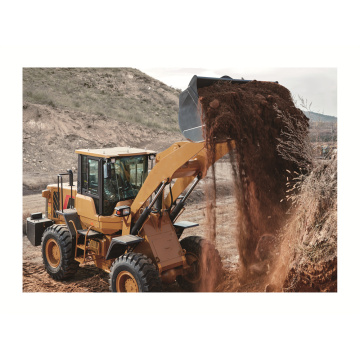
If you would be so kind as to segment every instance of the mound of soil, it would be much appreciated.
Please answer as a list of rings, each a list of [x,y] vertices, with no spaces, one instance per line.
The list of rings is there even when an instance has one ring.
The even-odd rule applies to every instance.
[[[291,215],[280,235],[283,240],[280,251],[281,257],[274,269],[271,280],[272,283],[282,287],[284,291],[300,292],[307,291],[337,291],[337,155],[335,151],[329,160],[320,162],[303,180],[299,181],[299,192],[293,196],[294,202],[290,210]]]
[[[235,143],[235,150],[230,153],[233,173],[235,195],[237,203],[237,212],[236,221],[238,228],[238,235],[237,242],[242,268],[246,272],[249,264],[256,260],[255,250],[259,239],[265,234],[275,234],[283,223],[288,206],[287,201],[282,201],[286,195],[287,171],[299,171],[298,166],[293,162],[284,159],[277,152],[278,139],[283,136],[282,131],[285,127],[284,120],[279,114],[279,110],[290,118],[295,129],[309,125],[309,120],[293,103],[290,92],[284,87],[276,83],[254,81],[243,84],[238,84],[226,82],[219,82],[212,85],[198,90],[207,149],[210,163],[212,163],[215,156],[215,146],[216,142],[232,139]],[[210,210],[209,226],[214,228],[216,222],[213,218],[215,213]],[[214,200],[209,198],[208,203],[210,209],[214,207]],[[216,189],[214,176],[213,189]]]
[[[337,256],[331,260],[326,261],[316,264],[307,264],[302,267],[301,272],[294,268],[291,269],[286,280],[283,285],[284,290],[288,292],[337,292]]]

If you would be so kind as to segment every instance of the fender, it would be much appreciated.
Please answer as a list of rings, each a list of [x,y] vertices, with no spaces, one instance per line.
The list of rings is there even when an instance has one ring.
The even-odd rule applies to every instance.
[[[129,246],[132,246],[141,242],[145,240],[144,239],[138,236],[132,235],[123,235],[125,236],[120,236],[112,238],[108,251],[105,258],[107,260],[116,258],[122,255],[127,250]]]
[[[187,221],[181,221],[173,224],[175,229],[175,231],[179,239],[180,239],[181,236],[184,230],[190,228],[194,227],[199,226],[199,225],[200,224]]]
[[[79,216],[76,210],[77,209],[67,209],[63,211],[64,212],[58,210],[57,213],[58,214],[62,216],[63,216],[65,223],[72,237],[75,238],[76,236],[77,231],[82,230],[82,227],[80,221]]]

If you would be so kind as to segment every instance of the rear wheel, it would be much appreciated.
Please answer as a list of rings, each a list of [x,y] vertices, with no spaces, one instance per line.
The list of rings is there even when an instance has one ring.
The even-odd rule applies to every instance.
[[[52,225],[45,230],[42,237],[42,250],[43,262],[49,275],[56,280],[62,280],[70,277],[74,275],[78,269],[79,263],[74,260],[74,254],[73,241],[70,233],[66,226],[67,225]]]
[[[222,267],[220,255],[213,245],[209,242],[198,236],[190,236],[181,240],[180,243],[182,247],[186,252],[185,256],[188,264],[190,267],[187,274],[182,276],[177,276],[177,281],[182,288],[187,291],[200,291],[205,292],[214,291],[217,286],[220,282],[222,277]]]
[[[115,292],[161,292],[162,287],[158,271],[149,258],[142,254],[134,253],[130,252],[121,256],[113,262],[110,271],[110,280],[109,278],[110,291]]]

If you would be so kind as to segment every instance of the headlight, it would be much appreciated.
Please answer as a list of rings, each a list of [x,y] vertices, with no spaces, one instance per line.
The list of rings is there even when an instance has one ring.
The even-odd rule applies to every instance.
[[[128,216],[130,214],[131,210],[129,206],[118,206],[120,207],[115,207],[115,215],[119,217]]]

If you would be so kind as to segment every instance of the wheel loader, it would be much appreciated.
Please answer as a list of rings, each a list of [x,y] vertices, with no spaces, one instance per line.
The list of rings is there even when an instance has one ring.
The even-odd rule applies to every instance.
[[[71,169],[58,175],[56,184],[48,185],[41,195],[45,198],[45,214],[39,213],[32,214],[27,220],[27,237],[33,245],[42,247],[43,262],[47,272],[53,279],[60,280],[67,279],[75,274],[80,264],[91,262],[109,274],[110,292],[152,292],[161,291],[162,285],[176,282],[186,291],[201,291],[201,282],[211,274],[215,274],[214,287],[221,277],[221,262],[219,254],[212,244],[198,236],[181,237],[185,230],[199,225],[188,221],[177,221],[184,209],[186,201],[195,187],[205,176],[211,164],[207,157],[198,102],[198,89],[218,81],[247,82],[228,78],[209,78],[194,76],[187,89],[179,95],[179,126],[187,141],[176,142],[160,154],[150,150],[122,147],[99,149],[77,149],[78,159],[77,182],[75,186]],[[215,162],[226,154],[235,146],[230,140],[217,143]]]

